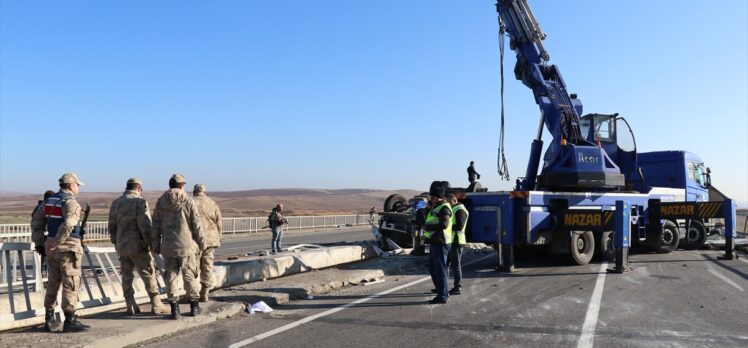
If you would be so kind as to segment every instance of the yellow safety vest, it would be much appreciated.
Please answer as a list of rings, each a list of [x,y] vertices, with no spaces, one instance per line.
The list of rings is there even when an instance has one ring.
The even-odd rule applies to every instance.
[[[467,225],[467,221],[468,219],[469,213],[463,204],[458,203],[456,206],[452,207],[453,214],[451,219],[451,223],[453,226],[453,231],[456,231],[457,243],[460,245],[465,245],[466,243],[465,229]],[[456,212],[460,210],[465,212],[466,216],[463,226],[457,226]]]
[[[451,210],[451,206],[448,202],[444,202],[433,209],[427,214],[425,223],[426,225],[433,224],[439,224],[438,213],[444,208]],[[446,245],[452,244],[453,240],[452,225],[451,221],[447,228],[443,230]],[[431,238],[433,231],[425,231],[424,236],[427,240]]]

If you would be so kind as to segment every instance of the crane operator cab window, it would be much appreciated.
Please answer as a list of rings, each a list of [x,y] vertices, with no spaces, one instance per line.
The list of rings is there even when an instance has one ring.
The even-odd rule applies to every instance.
[[[636,146],[632,131],[625,119],[617,114],[612,115],[588,114],[580,118],[580,129],[586,140],[592,143],[604,143],[617,144],[622,151],[635,153]]]
[[[614,143],[616,142],[615,121],[615,115],[610,115],[591,114],[583,116],[580,120],[580,126],[582,133],[589,142],[601,142]]]

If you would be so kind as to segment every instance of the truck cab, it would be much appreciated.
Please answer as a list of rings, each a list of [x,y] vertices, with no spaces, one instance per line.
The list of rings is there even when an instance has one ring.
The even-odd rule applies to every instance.
[[[710,170],[697,155],[686,151],[658,151],[638,154],[638,163],[643,179],[638,184],[638,191],[646,193],[658,188],[670,188],[682,190],[682,196],[678,200],[689,202],[710,202],[710,193],[711,183]],[[679,220],[671,222],[678,227],[682,247],[688,249],[694,249],[701,248],[704,244],[708,235],[718,233],[714,219],[703,218]]]
[[[709,201],[709,189],[711,185],[710,170],[706,168],[703,161],[695,154],[685,151],[658,151],[638,154],[638,164],[641,169],[643,180],[639,182],[638,191],[643,192],[648,192],[655,187],[662,187],[684,189],[684,201],[697,202]]]

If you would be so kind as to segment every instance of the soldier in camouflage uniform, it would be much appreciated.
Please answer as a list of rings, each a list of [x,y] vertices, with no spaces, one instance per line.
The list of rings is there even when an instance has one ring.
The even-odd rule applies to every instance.
[[[45,233],[47,229],[44,211],[45,204],[48,198],[56,192],[49,190],[44,193],[43,200],[38,201],[38,205],[34,209],[31,216],[32,217],[31,222],[32,240],[35,245],[35,249],[42,257],[46,257],[45,246],[45,241],[46,237]]]
[[[45,241],[45,250],[48,260],[48,281],[44,299],[45,315],[45,328],[49,331],[59,331],[59,323],[54,319],[54,314],[58,292],[62,285],[62,310],[65,316],[63,327],[63,332],[76,332],[89,330],[91,326],[85,325],[78,320],[75,314],[80,286],[82,252],[81,208],[75,197],[83,184],[74,173],[65,173],[59,180],[60,190],[45,200],[44,205],[44,214],[34,214],[32,224],[37,230],[37,239],[40,226],[46,225],[48,235]]]
[[[222,231],[222,218],[220,210],[217,204],[210,198],[206,194],[205,186],[202,184],[196,184],[193,190],[193,199],[198,209],[201,219],[201,226],[204,234],[205,242],[205,249],[201,250],[200,265],[200,278],[201,288],[199,301],[204,302],[208,301],[208,293],[212,283],[212,275],[215,249],[220,246]]]
[[[144,284],[151,301],[153,314],[165,314],[169,312],[168,308],[162,304],[156,279],[156,270],[153,258],[150,253],[151,241],[151,219],[147,201],[140,196],[142,189],[142,182],[137,178],[132,178],[127,181],[125,192],[111,204],[109,215],[108,227],[111,241],[115,246],[120,258],[122,277],[122,286],[127,308],[127,313],[132,315],[140,312],[140,308],[134,298],[133,282],[134,278],[134,270],[137,270]]]
[[[198,280],[199,254],[205,247],[204,235],[201,226],[199,213],[193,200],[183,189],[186,183],[184,176],[180,174],[174,174],[169,181],[169,189],[158,200],[154,210],[152,230],[153,240],[152,252],[161,254],[165,262],[165,278],[168,296],[171,308],[171,318],[176,319],[180,318],[179,299],[177,295],[178,285],[177,279],[181,271],[186,297],[190,302],[191,313],[194,317],[202,312],[198,304],[200,285]]]

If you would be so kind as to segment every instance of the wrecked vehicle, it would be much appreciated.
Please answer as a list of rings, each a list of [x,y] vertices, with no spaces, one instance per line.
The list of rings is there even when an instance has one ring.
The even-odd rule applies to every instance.
[[[408,199],[399,194],[391,194],[384,202],[384,212],[379,214],[380,218],[378,222],[378,232],[381,236],[381,246],[384,250],[388,250],[392,248],[391,244],[388,240],[394,243],[401,248],[413,248],[412,254],[419,255],[424,254],[425,244],[422,238],[423,232],[422,226],[425,220],[425,209],[428,205],[429,193],[425,192]],[[460,199],[467,192],[485,192],[488,188],[483,188],[480,183],[476,181],[467,188],[450,188],[447,192],[457,194]]]

